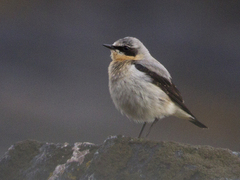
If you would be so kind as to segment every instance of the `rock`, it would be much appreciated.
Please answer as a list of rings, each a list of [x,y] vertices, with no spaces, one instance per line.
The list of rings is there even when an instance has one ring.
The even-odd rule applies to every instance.
[[[82,180],[162,180],[240,180],[240,153],[231,151],[226,149],[216,148],[208,146],[195,146],[177,143],[178,142],[157,142],[141,139],[119,136],[112,136],[105,140],[102,145],[97,145],[90,143],[76,143],[72,145],[66,143],[62,144],[44,143],[32,140],[28,140],[17,143],[10,148],[0,160],[0,179],[5,180]]]

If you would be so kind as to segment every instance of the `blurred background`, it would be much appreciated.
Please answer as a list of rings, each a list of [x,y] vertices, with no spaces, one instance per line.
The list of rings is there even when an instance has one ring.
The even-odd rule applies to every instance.
[[[155,141],[174,141],[197,145],[207,145],[240,151],[240,98],[239,94],[240,84],[240,1],[229,0],[195,1],[188,0],[184,1],[168,0],[153,1],[123,0],[86,1],[76,0],[67,1],[27,0],[0,0],[0,156],[2,156],[12,144],[22,140],[31,139],[46,142],[70,143],[88,141],[93,143],[100,144],[110,135],[121,135],[137,137],[142,125],[130,121],[116,110],[113,104],[108,91],[108,78],[107,69],[110,62],[110,51],[101,45],[105,43],[111,43],[126,36],[131,36],[139,38],[149,50],[151,54],[167,68],[173,77],[173,81],[181,92],[188,107],[199,120],[208,126],[209,130],[203,130],[186,121],[172,117],[166,118],[156,124],[148,138]]]

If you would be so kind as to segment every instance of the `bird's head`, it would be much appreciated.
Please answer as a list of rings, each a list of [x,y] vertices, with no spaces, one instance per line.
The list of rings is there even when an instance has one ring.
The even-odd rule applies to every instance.
[[[147,49],[143,44],[143,43],[136,38],[132,37],[126,37],[121,39],[120,39],[115,42],[112,44],[105,44],[103,45],[111,50],[111,56],[113,60],[113,61],[117,61],[134,60],[141,60],[145,58],[150,55],[148,50]]]

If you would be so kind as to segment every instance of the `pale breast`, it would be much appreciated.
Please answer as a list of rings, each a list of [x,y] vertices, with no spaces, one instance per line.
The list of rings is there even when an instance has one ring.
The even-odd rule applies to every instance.
[[[168,115],[168,112],[166,112],[166,108],[169,104],[169,98],[160,88],[151,83],[151,78],[145,75],[145,73],[141,72],[136,69],[134,65],[130,64],[125,64],[125,66],[129,66],[124,70],[119,72],[117,68],[124,68],[124,66],[115,64],[113,65],[115,66],[109,67],[109,73],[113,73],[111,78],[109,78],[109,87],[111,96],[116,107],[119,110],[129,118],[138,122],[152,122],[156,117],[160,118]]]

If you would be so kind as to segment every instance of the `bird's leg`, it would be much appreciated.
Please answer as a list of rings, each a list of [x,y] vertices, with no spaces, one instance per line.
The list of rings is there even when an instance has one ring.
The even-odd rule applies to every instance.
[[[139,135],[138,138],[140,138],[143,131],[145,127],[146,123],[145,121],[142,127]]]
[[[155,123],[156,124],[158,121],[158,119],[156,117],[155,119],[149,128],[148,132],[146,136],[147,137],[150,133],[151,129]]]

